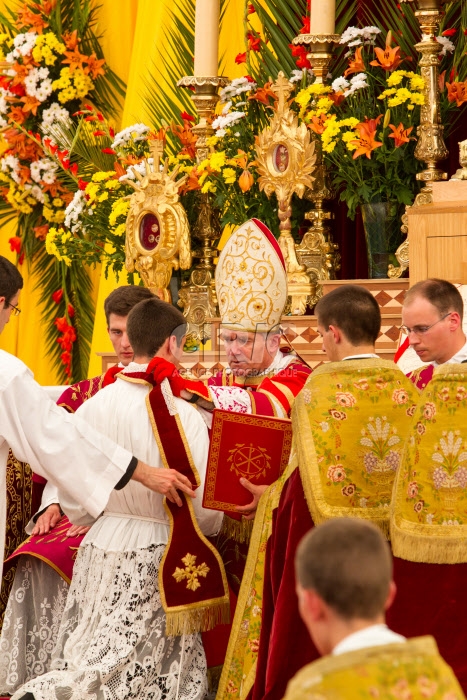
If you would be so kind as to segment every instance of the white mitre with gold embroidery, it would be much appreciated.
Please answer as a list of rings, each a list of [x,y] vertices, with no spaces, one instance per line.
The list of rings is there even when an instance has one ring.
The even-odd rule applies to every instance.
[[[284,258],[277,242],[270,230],[260,220],[252,219],[246,222],[231,235],[220,254],[215,275],[216,290],[222,323],[222,327],[252,332],[267,332],[279,324],[287,301],[287,279]]]

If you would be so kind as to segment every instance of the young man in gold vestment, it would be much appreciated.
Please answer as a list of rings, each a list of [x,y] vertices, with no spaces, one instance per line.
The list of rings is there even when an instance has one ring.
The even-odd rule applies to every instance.
[[[418,395],[416,389],[395,364],[378,358],[374,346],[380,330],[380,313],[378,304],[369,291],[356,285],[345,285],[325,295],[318,303],[315,311],[324,349],[331,361],[315,368],[295,401],[292,416],[294,438],[290,462],[283,476],[265,492],[258,506],[247,561],[217,700],[246,700],[252,692],[252,700],[282,700],[288,682],[299,669],[320,656],[300,618],[295,592],[294,557],[299,541],[311,527],[331,518],[350,516],[370,520],[389,536],[389,510],[393,483]]]
[[[351,518],[338,518],[315,528],[304,537],[297,550],[296,559],[297,594],[299,602],[300,613],[315,644],[324,657],[306,666],[290,681],[284,700],[320,699],[403,698],[462,699],[464,695],[451,669],[440,656],[434,638],[427,636],[408,640],[390,630],[385,623],[385,612],[394,599],[396,588],[392,578],[391,550],[378,529],[371,523]]]

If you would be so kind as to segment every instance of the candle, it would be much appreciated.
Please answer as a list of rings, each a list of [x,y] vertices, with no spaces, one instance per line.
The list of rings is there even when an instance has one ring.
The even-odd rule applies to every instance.
[[[200,77],[216,77],[218,74],[218,55],[219,33],[220,5],[220,0],[196,0],[195,33],[194,75]]]
[[[311,0],[310,19],[310,33],[314,35],[318,35],[335,34],[335,0]]]

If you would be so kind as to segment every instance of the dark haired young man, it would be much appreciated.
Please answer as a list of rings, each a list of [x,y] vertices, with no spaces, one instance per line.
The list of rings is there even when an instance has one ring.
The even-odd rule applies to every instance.
[[[289,683],[284,700],[302,700],[311,696],[332,700],[383,697],[389,694],[393,697],[428,697],[438,700],[446,697],[461,700],[464,696],[451,668],[440,658],[434,638],[426,636],[408,640],[390,630],[385,623],[385,614],[396,594],[389,546],[378,529],[369,522],[348,518],[337,518],[315,528],[303,538],[296,552],[296,587],[301,616],[315,645],[324,657],[304,667]]]
[[[203,700],[206,690],[206,663],[200,634],[193,633],[210,617],[216,618],[216,590],[211,583],[217,567],[223,580],[219,557],[203,536],[217,533],[222,519],[222,513],[202,509],[201,497],[168,514],[162,494],[156,494],[130,481],[121,491],[112,494],[101,515],[92,526],[79,549],[50,671],[27,683],[13,695],[17,699],[56,700],[57,695],[80,698],[90,694],[97,700],[112,697],[161,697],[176,700],[181,687],[186,700]],[[135,451],[161,471],[173,462],[190,470],[192,480],[202,491],[209,443],[206,426],[198,411],[183,400],[173,396],[168,381],[157,384],[151,372],[153,358],[159,358],[178,364],[183,351],[186,323],[182,314],[171,305],[154,297],[137,303],[128,316],[127,329],[135,359],[113,377],[113,381],[78,408],[78,415],[130,451]],[[228,599],[226,589],[223,585],[217,603],[226,606]]]

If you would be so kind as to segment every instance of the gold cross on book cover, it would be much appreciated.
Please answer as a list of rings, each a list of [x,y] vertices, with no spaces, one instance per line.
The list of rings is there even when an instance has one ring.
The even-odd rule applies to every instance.
[[[210,509],[226,511],[234,511],[236,506],[248,504],[251,500],[251,493],[242,487],[239,480],[243,477],[256,485],[268,485],[274,482],[284,471],[288,463],[292,441],[292,428],[290,420],[255,415],[241,414],[215,409],[214,413],[203,502],[203,506]]]

